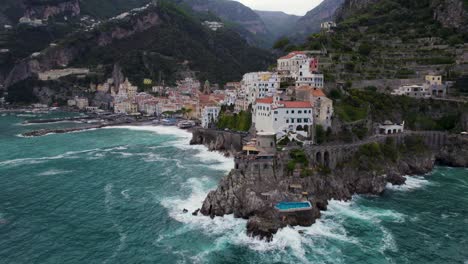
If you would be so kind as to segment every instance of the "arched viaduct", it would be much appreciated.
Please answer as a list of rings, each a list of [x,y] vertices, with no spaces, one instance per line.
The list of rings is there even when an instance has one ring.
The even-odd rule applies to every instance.
[[[349,160],[359,149],[360,146],[372,143],[384,143],[387,138],[393,138],[396,144],[403,144],[408,136],[420,136],[424,141],[427,146],[436,151],[446,144],[450,136],[447,132],[431,131],[408,131],[399,134],[381,135],[377,136],[358,142],[346,144],[334,144],[314,145],[306,146],[305,150],[312,164],[325,166],[333,169],[341,162]]]

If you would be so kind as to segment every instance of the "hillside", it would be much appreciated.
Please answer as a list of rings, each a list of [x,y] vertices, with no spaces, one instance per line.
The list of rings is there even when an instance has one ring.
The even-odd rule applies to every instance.
[[[110,76],[115,63],[119,63],[123,69],[124,74],[129,77],[131,81],[138,85],[142,85],[144,78],[151,78],[157,80],[161,75],[166,81],[171,82],[187,73],[194,72],[202,80],[207,79],[214,83],[220,83],[240,79],[243,73],[266,68],[272,61],[270,53],[249,46],[237,33],[228,28],[214,32],[201,25],[201,21],[172,4],[162,1],[157,7],[153,6],[143,11],[132,14],[119,20],[112,20],[101,25],[93,31],[80,31],[58,42],[58,46],[46,48],[38,58],[28,58],[17,64],[9,74],[5,82],[5,86],[10,86],[9,91],[24,88],[23,80],[29,80],[34,77],[37,72],[64,67],[89,67],[95,74],[90,81],[99,82]]]
[[[297,22],[301,17],[299,16],[287,14],[283,12],[277,11],[264,11],[254,10],[260,17],[266,26],[269,32],[271,32],[272,36],[276,39],[285,35],[289,35],[291,31],[295,30],[295,26]]]
[[[318,5],[318,6],[306,13],[306,15],[300,18],[297,22],[295,26],[294,36],[301,38],[307,37],[310,34],[320,32],[320,23],[327,21],[334,20],[334,15],[336,11],[344,2],[344,0],[325,0]]]
[[[213,14],[222,19],[222,21],[228,24],[238,32],[251,44],[262,47],[269,48],[274,40],[269,30],[258,14],[248,7],[236,1],[228,0],[172,0],[182,7],[201,13],[208,13]]]

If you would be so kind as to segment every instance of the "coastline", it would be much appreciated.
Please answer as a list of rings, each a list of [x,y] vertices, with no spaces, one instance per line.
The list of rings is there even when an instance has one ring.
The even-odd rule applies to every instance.
[[[288,226],[311,226],[319,219],[331,200],[350,201],[355,194],[366,195],[382,195],[390,184],[397,186],[405,184],[406,180],[405,175],[425,175],[433,171],[436,165],[443,164],[455,167],[466,167],[468,155],[464,156],[467,139],[460,142],[452,142],[436,153],[432,150],[428,150],[421,153],[410,153],[400,158],[396,164],[389,160],[380,161],[383,168],[383,172],[373,169],[372,162],[369,164],[365,163],[363,168],[353,168],[351,164],[339,166],[328,173],[316,173],[312,176],[306,177],[292,177],[283,171],[289,161],[288,154],[282,155],[274,160],[272,168],[259,173],[254,171],[258,170],[258,165],[250,163],[239,165],[220,181],[218,188],[207,195],[200,212],[205,215],[213,218],[231,215],[237,218],[249,219],[246,226],[249,235],[272,242],[274,236],[279,230]],[[310,211],[291,213],[281,213],[273,209],[273,205],[283,201],[301,201],[303,193],[313,194],[307,200],[314,205]],[[291,185],[301,186],[298,192],[291,191]],[[244,168],[246,169],[235,169],[239,167]]]

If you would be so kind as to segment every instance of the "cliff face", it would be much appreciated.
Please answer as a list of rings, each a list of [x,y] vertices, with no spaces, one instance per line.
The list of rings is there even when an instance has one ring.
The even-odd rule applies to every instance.
[[[290,225],[311,226],[320,215],[320,210],[326,210],[329,199],[344,200],[350,200],[354,194],[367,194],[378,195],[384,192],[387,183],[398,185],[405,183],[404,175],[420,175],[431,171],[437,160],[453,166],[468,166],[468,156],[466,152],[468,148],[468,139],[453,138],[442,150],[436,152],[428,150],[405,154],[396,161],[386,160],[379,162],[378,169],[371,163],[367,164],[365,159],[359,158],[359,166],[350,161],[329,172],[317,170],[303,176],[292,174],[286,170],[290,161],[288,152],[279,153],[274,160],[254,160],[247,158],[236,158],[236,168],[220,181],[218,188],[208,194],[201,209],[201,213],[213,217],[234,214],[235,217],[248,219],[247,230],[250,235],[271,240],[278,229]],[[274,205],[283,201],[300,201],[304,199],[304,191],[313,206],[312,210],[298,213],[281,213],[274,209]],[[309,157],[310,161],[314,157]]]
[[[432,6],[434,9],[434,19],[440,22],[444,27],[451,28],[455,28],[460,29],[464,31],[468,31],[468,14],[464,5],[463,1],[459,0],[445,0],[441,1],[433,1]]]
[[[268,30],[274,38],[278,38],[282,36],[289,35],[292,31],[296,30],[295,26],[297,22],[301,17],[294,15],[290,15],[283,12],[267,11],[255,11],[260,17],[266,26]]]

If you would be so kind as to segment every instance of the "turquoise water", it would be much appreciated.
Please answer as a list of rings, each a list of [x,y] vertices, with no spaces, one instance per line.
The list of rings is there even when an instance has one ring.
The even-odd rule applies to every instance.
[[[173,128],[161,127],[122,128],[102,129],[76,133],[51,135],[37,138],[24,138],[17,136],[22,132],[51,125],[21,126],[22,121],[37,117],[14,114],[0,115],[0,263],[461,263],[468,264],[468,171],[464,169],[440,168],[427,177],[410,177],[406,186],[392,187],[381,197],[356,197],[349,203],[333,201],[321,220],[309,228],[286,228],[278,232],[272,243],[265,243],[245,236],[245,221],[229,217],[212,219],[182,213],[184,207],[191,212],[199,207],[206,194],[233,165],[233,161],[199,146],[188,146],[190,134]],[[62,127],[68,124],[54,124]]]
[[[275,207],[280,210],[301,209],[299,208],[310,208],[311,206],[311,204],[307,202],[280,202],[282,203],[278,203]]]

